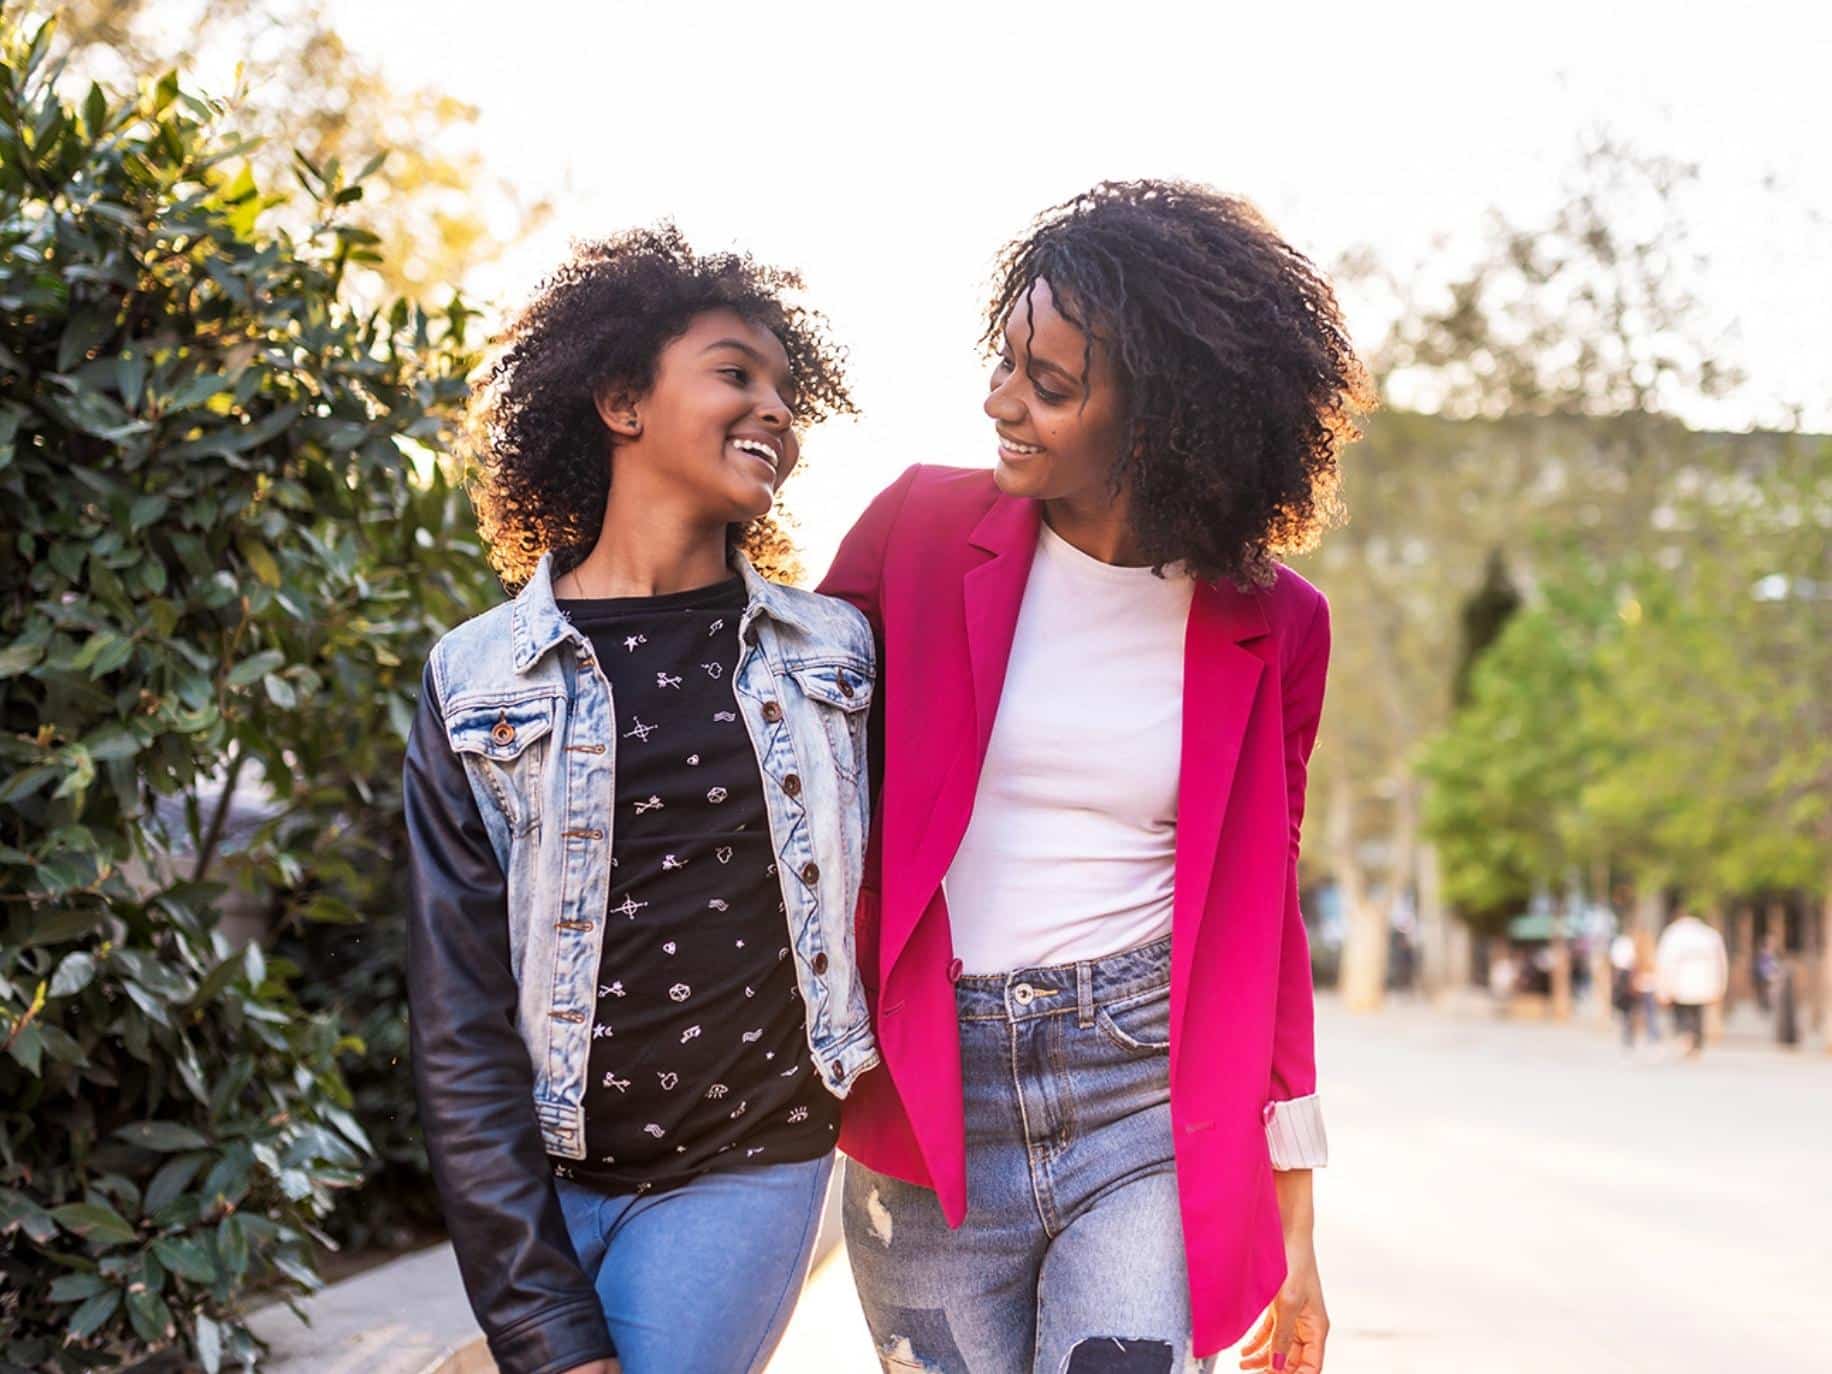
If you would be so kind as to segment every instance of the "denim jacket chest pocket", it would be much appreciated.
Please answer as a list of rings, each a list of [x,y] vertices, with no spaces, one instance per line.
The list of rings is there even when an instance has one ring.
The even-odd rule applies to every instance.
[[[496,801],[512,834],[527,834],[540,824],[542,779],[558,706],[558,696],[550,693],[513,699],[494,698],[454,703],[446,712],[446,727],[451,746],[474,777],[480,779]]]
[[[788,675],[820,721],[835,771],[850,786],[857,787],[866,755],[866,728],[874,689],[873,672],[870,664],[850,659],[800,663],[787,667]]]

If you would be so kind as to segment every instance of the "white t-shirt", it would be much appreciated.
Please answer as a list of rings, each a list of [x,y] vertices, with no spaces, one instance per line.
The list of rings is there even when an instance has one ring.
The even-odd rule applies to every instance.
[[[1104,957],[1169,934],[1172,920],[1186,627],[1195,583],[1186,574],[1108,565],[1080,551],[1044,526],[1023,599],[1002,694],[967,831],[945,880],[955,953],[967,973],[990,973]]]

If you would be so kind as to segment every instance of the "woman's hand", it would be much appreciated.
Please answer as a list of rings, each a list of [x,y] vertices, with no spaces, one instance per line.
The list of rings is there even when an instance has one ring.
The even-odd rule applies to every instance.
[[[1260,1327],[1242,1350],[1240,1369],[1251,1371],[1271,1370],[1281,1374],[1321,1374],[1329,1323],[1314,1251],[1311,1171],[1293,1170],[1274,1174],[1286,1248],[1287,1277]]]

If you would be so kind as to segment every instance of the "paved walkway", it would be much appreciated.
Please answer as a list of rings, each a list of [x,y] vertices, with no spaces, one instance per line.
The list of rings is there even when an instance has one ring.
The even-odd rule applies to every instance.
[[[1375,1017],[1351,1017],[1327,1000],[1319,1008],[1319,1048],[1335,1163],[1319,1177],[1319,1248],[1334,1325],[1328,1368],[1341,1374],[1534,1374],[1593,1368],[1666,1374],[1767,1368],[1797,1374],[1832,1368],[1832,1055],[1778,1051],[1749,1039],[1714,1049],[1698,1062],[1629,1057],[1595,1026],[1534,1025],[1447,1016],[1399,1003]],[[770,1374],[867,1374],[877,1368],[840,1249],[816,1272]]]

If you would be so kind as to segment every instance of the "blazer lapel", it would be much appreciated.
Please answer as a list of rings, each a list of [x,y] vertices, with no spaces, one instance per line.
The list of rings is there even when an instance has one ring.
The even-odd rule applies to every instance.
[[[1183,715],[1173,909],[1172,986],[1182,992],[1174,1005],[1173,1040],[1183,1020],[1199,928],[1206,911],[1229,798],[1242,743],[1265,664],[1246,644],[1268,634],[1259,599],[1226,584],[1201,584],[1195,590],[1186,634]]]
[[[1036,548],[1041,521],[1041,505],[1035,501],[999,495],[970,534],[971,558],[982,558],[961,577],[966,644],[954,647],[967,656],[974,707],[975,731],[952,741],[952,761],[937,771],[943,779],[908,867],[912,885],[893,906],[904,919],[885,931],[881,963],[886,978],[946,874],[966,830],[1002,692],[1015,629]],[[948,646],[936,646],[937,652],[948,652]]]

